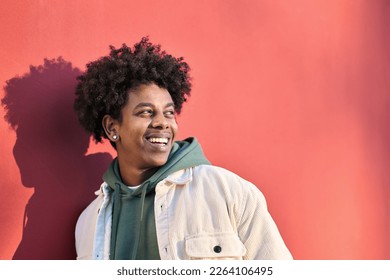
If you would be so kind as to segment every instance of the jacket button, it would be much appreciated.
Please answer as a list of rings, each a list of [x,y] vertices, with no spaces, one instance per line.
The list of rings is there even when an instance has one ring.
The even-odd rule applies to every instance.
[[[218,245],[213,248],[213,249],[215,253],[220,253],[222,250],[222,248]]]

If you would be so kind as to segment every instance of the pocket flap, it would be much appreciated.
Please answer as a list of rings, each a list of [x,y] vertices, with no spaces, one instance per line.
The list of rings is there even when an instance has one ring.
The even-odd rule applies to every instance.
[[[186,252],[189,257],[196,258],[235,258],[244,256],[246,253],[246,249],[244,245],[235,233],[215,233],[211,234],[199,234],[186,237]]]

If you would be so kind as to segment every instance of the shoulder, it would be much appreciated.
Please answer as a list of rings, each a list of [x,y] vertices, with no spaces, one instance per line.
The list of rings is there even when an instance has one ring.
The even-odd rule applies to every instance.
[[[220,180],[221,182],[230,183],[234,183],[242,185],[254,186],[253,184],[245,179],[244,179],[235,173],[231,171],[221,167],[209,165],[200,165],[193,168],[193,175],[194,179],[199,179],[199,178],[207,180]]]
[[[194,167],[193,166],[194,176],[200,175],[204,175],[205,174],[219,177],[226,177],[233,178],[241,180],[245,180],[238,175],[224,168],[212,165],[199,165]]]
[[[97,215],[98,211],[100,208],[103,201],[103,195],[101,192],[83,211],[80,216],[79,219],[87,218],[92,215]]]
[[[243,178],[231,171],[221,167],[209,165],[200,165],[193,168],[193,180],[198,183],[212,187],[222,188],[233,195],[252,196],[263,199],[263,195],[257,186]]]
[[[83,210],[83,211],[80,215],[77,222],[76,227],[76,235],[77,237],[78,233],[82,233],[85,229],[85,227],[89,227],[92,225],[89,225],[95,221],[96,221],[97,216],[102,205],[104,200],[104,193],[103,188],[105,187],[105,183],[103,183],[99,190],[94,193],[98,196]]]
[[[77,236],[79,232],[80,234],[84,231],[86,226],[89,227],[91,222],[96,220],[99,210],[103,201],[102,195],[100,195],[92,201],[83,211],[80,215],[77,222],[76,227],[76,236]]]

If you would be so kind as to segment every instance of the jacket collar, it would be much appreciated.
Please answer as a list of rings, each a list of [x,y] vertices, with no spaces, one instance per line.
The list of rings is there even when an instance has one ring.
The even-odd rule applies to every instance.
[[[192,168],[186,168],[173,173],[164,180],[177,185],[183,185],[193,180],[192,179],[193,172]],[[111,192],[111,190],[109,186],[106,182],[103,182],[99,190],[95,191],[95,195],[105,194],[103,195],[106,196]]]
[[[111,191],[111,190],[109,186],[106,182],[103,182],[100,187],[99,190],[95,191],[95,195],[100,196],[98,195],[104,194],[102,195],[107,196]]]
[[[173,173],[166,178],[165,180],[169,182],[174,184],[181,185],[185,184],[191,181],[192,180],[193,170],[192,168],[186,168]]]

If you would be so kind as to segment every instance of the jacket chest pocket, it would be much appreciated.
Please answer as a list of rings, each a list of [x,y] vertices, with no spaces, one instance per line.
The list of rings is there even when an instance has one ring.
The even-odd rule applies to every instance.
[[[214,233],[210,234],[198,234],[189,236],[185,238],[185,247],[186,253],[189,259],[243,259],[246,253],[246,249],[244,245],[235,233]]]

